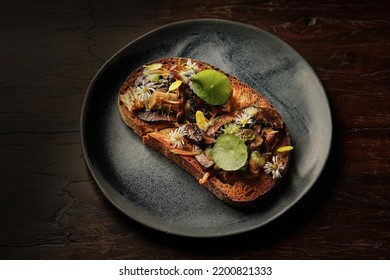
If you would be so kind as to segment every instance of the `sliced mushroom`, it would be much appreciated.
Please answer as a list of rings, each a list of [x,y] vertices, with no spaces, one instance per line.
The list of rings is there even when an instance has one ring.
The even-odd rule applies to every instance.
[[[156,111],[142,111],[137,114],[137,117],[144,121],[149,122],[175,122],[176,120],[175,116],[171,114],[166,114],[162,115],[162,114]]]
[[[221,127],[227,123],[231,122],[234,120],[234,116],[226,114],[223,115],[219,116],[214,120],[214,121],[213,125],[209,126],[209,127],[206,132],[207,134],[211,136],[215,136],[215,134]]]
[[[204,169],[207,169],[213,166],[214,165],[214,161],[206,155],[204,151],[199,147],[195,145],[193,149],[195,153],[195,158],[200,164]]]
[[[198,128],[196,124],[190,123],[182,126],[184,131],[186,132],[186,133],[185,137],[197,143],[201,142],[203,139],[203,132]]]
[[[186,98],[185,89],[186,85],[182,84],[181,84],[178,89],[178,94],[180,102],[180,103],[178,106],[177,112],[176,116],[178,123],[183,123],[185,115],[185,106]]]
[[[202,112],[206,115],[210,110],[210,105],[209,105],[201,99],[195,94],[192,91],[189,86],[185,86],[183,90],[183,94],[185,95],[185,100],[183,108],[185,118],[189,121],[192,122],[196,122],[195,115],[198,110]]]

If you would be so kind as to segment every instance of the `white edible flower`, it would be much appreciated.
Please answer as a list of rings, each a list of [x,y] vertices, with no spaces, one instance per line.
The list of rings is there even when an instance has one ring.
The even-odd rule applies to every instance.
[[[199,68],[194,61],[194,64],[191,59],[188,59],[186,65],[186,70],[188,71],[190,70],[197,71]]]
[[[281,171],[283,171],[285,167],[282,163],[278,161],[278,156],[273,156],[272,158],[272,162],[268,162],[264,164],[264,168],[266,173],[268,174],[272,174],[272,178],[274,179],[281,178]]]
[[[153,87],[155,86],[155,84],[150,82],[145,82],[145,80],[143,80],[141,85],[139,86],[137,86],[136,93],[138,95],[138,99],[141,101],[146,101],[150,98],[152,94],[155,90]]]
[[[236,125],[237,124],[243,126],[248,125],[246,124],[251,124],[252,122],[252,120],[251,116],[245,113],[241,113],[240,115],[235,118]]]
[[[184,143],[184,137],[187,133],[184,131],[183,126],[182,126],[174,130],[172,130],[169,134],[169,140],[172,144],[173,142],[173,148],[177,148],[180,149],[183,147]]]
[[[180,74],[182,78],[182,80],[186,83],[190,82],[190,80],[194,77],[196,73],[199,69],[198,65],[190,59],[188,59],[185,65],[185,66],[184,70],[180,72]]]

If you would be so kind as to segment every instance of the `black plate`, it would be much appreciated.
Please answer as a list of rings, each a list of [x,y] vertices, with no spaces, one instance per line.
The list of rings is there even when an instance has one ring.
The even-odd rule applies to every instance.
[[[91,82],[84,101],[81,119],[81,130],[83,150],[87,164],[98,185],[109,201],[129,217],[149,227],[176,235],[200,237],[211,237],[231,235],[258,228],[268,223],[288,210],[311,188],[320,174],[328,157],[332,135],[331,116],[327,98],[321,83],[307,62],[295,51],[285,43],[274,36],[255,27],[229,21],[209,19],[185,21],[169,24],[150,32],[127,45],[104,64]],[[291,133],[294,149],[287,175],[282,184],[256,208],[239,209],[226,205],[198,184],[194,178],[165,158],[142,144],[141,140],[121,120],[116,103],[118,90],[130,72],[141,65],[162,57],[190,57],[210,63],[235,76],[263,93],[281,114]]]

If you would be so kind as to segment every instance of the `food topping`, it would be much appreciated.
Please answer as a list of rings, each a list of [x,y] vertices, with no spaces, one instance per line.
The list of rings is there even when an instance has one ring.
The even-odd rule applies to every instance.
[[[173,148],[176,148],[181,149],[184,145],[184,137],[186,134],[186,133],[183,128],[184,127],[179,127],[169,133],[169,139],[172,144],[173,144]]]
[[[168,92],[174,91],[176,89],[182,84],[182,81],[180,80],[176,80],[176,81],[172,83],[169,87]]]
[[[229,182],[240,177],[252,177],[262,173],[268,174],[275,180],[281,177],[285,167],[285,157],[294,147],[280,143],[285,133],[285,127],[278,112],[272,108],[265,108],[257,106],[252,106],[236,111],[229,100],[231,93],[231,85],[229,77],[221,72],[211,69],[202,69],[190,59],[180,59],[177,65],[166,67],[160,63],[145,65],[134,86],[129,88],[120,98],[121,102],[140,119],[146,122],[163,122],[172,128],[164,140],[171,144],[171,151],[176,154],[194,157],[207,174],[202,180],[203,184],[211,174],[215,173],[223,182]]]
[[[140,101],[146,101],[150,98],[152,94],[155,90],[154,87],[154,83],[150,82],[146,82],[146,80],[143,80],[141,84],[137,86],[136,91],[137,96]]]
[[[155,111],[142,111],[137,114],[137,117],[144,121],[149,122],[162,122],[160,121],[168,122],[175,121],[175,116],[168,114],[161,114]]]
[[[153,110],[158,112],[161,114],[176,112],[178,112],[179,108],[181,104],[181,100],[178,98],[177,94],[167,92],[155,91],[150,98],[146,106],[146,110]]]
[[[145,68],[144,73],[153,73],[153,71],[160,69],[163,65],[160,63],[155,63],[157,64],[145,65],[144,66]],[[149,71],[151,72],[148,72]]]
[[[189,123],[182,126],[184,133],[185,131],[185,136],[190,140],[195,141],[193,142],[199,143],[204,139],[204,135],[201,130],[197,127],[197,125],[190,123]]]
[[[216,142],[212,150],[212,155],[213,159],[218,167],[226,171],[234,171],[239,169],[243,167],[246,163],[248,157],[248,153],[247,148],[244,142],[238,137],[232,134],[226,134],[218,137]]]
[[[201,164],[204,169],[207,169],[213,166],[214,165],[214,161],[208,156],[206,152],[201,150],[199,146],[194,145],[193,150],[193,151],[195,155],[195,159]]]
[[[195,93],[203,100],[207,103],[211,105],[221,105],[227,102],[230,96],[231,92],[231,86],[229,78],[221,72],[212,69],[209,69],[198,72],[193,78],[192,81],[192,88]]]
[[[179,73],[182,79],[185,83],[188,83],[195,75],[199,69],[199,68],[196,63],[193,63],[191,59],[188,59],[185,65],[184,64],[184,69],[179,72],[181,73]]]
[[[273,156],[272,158],[272,162],[269,162],[265,163],[264,168],[264,169],[267,174],[271,174],[273,179],[281,178],[281,171],[283,171],[285,167],[283,163],[279,161],[278,156]]]
[[[244,127],[251,124],[253,122],[252,117],[252,116],[247,114],[247,113],[244,112],[242,113],[235,119],[236,123],[237,124],[243,127]]]
[[[202,131],[206,131],[210,123],[205,117],[203,112],[201,111],[197,111],[195,115],[196,124]]]

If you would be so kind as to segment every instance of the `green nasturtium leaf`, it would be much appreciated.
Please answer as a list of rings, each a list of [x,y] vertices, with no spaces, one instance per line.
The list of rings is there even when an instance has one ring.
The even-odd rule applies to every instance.
[[[244,166],[246,162],[248,157],[248,153],[247,148],[243,140],[233,134],[226,134],[221,136],[217,139],[215,144],[212,150],[212,157],[218,167],[226,171],[234,171],[239,169]]]
[[[198,72],[192,79],[193,90],[200,98],[206,102],[211,105],[221,105],[227,102],[230,96],[231,92],[231,87],[230,80],[227,76],[220,72],[212,69],[209,69]]]

